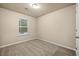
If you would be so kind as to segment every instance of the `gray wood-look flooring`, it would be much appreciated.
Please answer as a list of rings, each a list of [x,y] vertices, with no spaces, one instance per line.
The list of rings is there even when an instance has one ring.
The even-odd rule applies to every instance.
[[[0,55],[3,56],[75,56],[75,51],[70,50],[65,48],[60,47],[55,45],[41,40],[35,39],[33,40],[32,40],[22,43],[10,46],[3,48],[0,49]]]

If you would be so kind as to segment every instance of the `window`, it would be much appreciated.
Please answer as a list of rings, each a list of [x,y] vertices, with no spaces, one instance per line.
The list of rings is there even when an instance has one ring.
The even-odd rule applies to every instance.
[[[20,19],[19,22],[19,30],[20,34],[24,34],[23,35],[27,33],[27,20],[25,19]]]

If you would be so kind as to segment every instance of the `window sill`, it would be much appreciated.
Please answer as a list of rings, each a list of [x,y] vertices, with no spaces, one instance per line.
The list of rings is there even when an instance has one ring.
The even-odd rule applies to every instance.
[[[20,32],[20,35],[27,35],[28,33],[21,34]]]
[[[20,32],[20,36],[25,36],[29,34],[30,33],[26,33],[22,34]]]

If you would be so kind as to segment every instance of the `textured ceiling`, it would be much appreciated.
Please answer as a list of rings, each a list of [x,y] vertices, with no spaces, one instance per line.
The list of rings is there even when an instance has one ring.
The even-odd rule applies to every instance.
[[[73,5],[73,3],[38,3],[40,7],[41,8],[36,9],[31,6],[30,7],[30,3],[0,3],[0,7],[12,10],[18,12],[31,16],[36,17],[42,16],[43,15],[54,11],[68,6]]]

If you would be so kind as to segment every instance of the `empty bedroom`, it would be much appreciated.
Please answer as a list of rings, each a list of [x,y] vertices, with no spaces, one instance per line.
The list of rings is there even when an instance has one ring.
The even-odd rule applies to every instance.
[[[74,3],[0,3],[0,56],[76,56],[76,43],[75,34],[76,30],[75,32],[76,16],[76,4]]]

